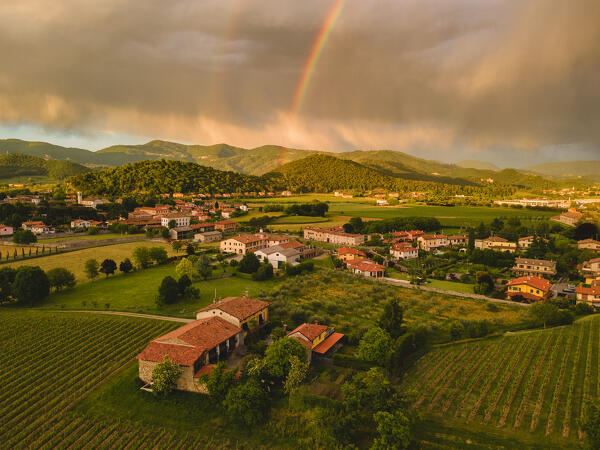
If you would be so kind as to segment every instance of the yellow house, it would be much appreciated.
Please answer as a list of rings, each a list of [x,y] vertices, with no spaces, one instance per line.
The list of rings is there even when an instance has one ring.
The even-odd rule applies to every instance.
[[[286,335],[297,340],[307,349],[307,359],[311,362],[312,353],[322,356],[326,356],[334,352],[341,345],[340,341],[344,338],[343,334],[334,332],[334,328],[324,325],[304,323]]]
[[[257,326],[260,327],[267,323],[269,318],[268,308],[270,303],[259,300],[244,297],[227,297],[200,310],[196,311],[196,319],[207,319],[211,317],[220,317],[230,323],[240,328],[245,331],[249,331],[251,322],[255,321]]]
[[[521,297],[529,301],[538,301],[549,297],[552,284],[546,279],[535,276],[524,276],[511,280],[507,285],[507,297],[512,300],[516,297]]]
[[[351,248],[343,247],[336,250],[337,251],[338,258],[345,262],[360,259],[364,259],[368,256],[364,252]]]

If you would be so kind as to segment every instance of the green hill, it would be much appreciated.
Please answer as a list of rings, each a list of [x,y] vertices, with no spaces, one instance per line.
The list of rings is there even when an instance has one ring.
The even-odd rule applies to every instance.
[[[259,177],[226,171],[221,171],[208,167],[189,162],[169,160],[147,160],[108,169],[77,175],[69,180],[73,186],[87,194],[106,195],[123,195],[135,192],[142,193],[169,193],[180,192],[223,193],[265,190],[266,182]]]
[[[561,178],[574,178],[585,177],[600,181],[600,161],[572,161],[570,162],[561,162],[547,163],[529,166],[521,168],[520,170],[535,173],[540,175]]]
[[[499,171],[500,169],[494,164],[489,162],[474,160],[464,160],[456,163],[454,165],[464,168],[470,168],[474,169],[483,170]]]
[[[0,179],[10,179],[14,181],[20,178],[37,177],[44,177],[53,180],[61,180],[71,176],[87,172],[91,170],[79,164],[68,161],[61,160],[43,159],[35,156],[25,155],[17,153],[8,153],[10,154],[0,155]]]

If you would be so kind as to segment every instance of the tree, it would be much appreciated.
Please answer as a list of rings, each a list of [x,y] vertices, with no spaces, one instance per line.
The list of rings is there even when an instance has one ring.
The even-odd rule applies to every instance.
[[[47,276],[41,268],[37,266],[21,266],[16,271],[14,281],[12,285],[12,294],[19,302],[31,306],[47,297],[50,291],[50,284]]]
[[[9,267],[2,267],[0,270],[0,304],[9,300],[12,294],[12,285],[14,281],[16,273],[16,269]]]
[[[212,400],[217,404],[221,404],[225,399],[228,393],[233,386],[235,381],[235,371],[226,371],[227,363],[221,360],[211,371],[210,375],[202,375],[201,380],[205,385]]]
[[[586,434],[586,439],[588,446],[588,448],[596,450],[600,449],[600,408],[598,401],[594,401],[589,404],[585,420],[581,423],[581,428]]]
[[[262,264],[258,269],[253,275],[253,280],[258,281],[263,281],[268,279],[272,279],[274,275],[273,266],[269,263],[265,263],[267,264]]]
[[[176,274],[180,279],[185,274],[190,280],[193,279],[195,271],[192,262],[187,258],[183,258],[177,265],[175,269]]]
[[[117,265],[115,261],[111,259],[105,259],[101,264],[99,271],[103,273],[108,277],[110,275],[114,274],[117,269]]]
[[[360,359],[381,366],[386,366],[389,364],[392,351],[392,337],[385,331],[378,327],[373,327],[366,332],[360,341],[358,355]]]
[[[177,299],[179,294],[177,281],[171,276],[166,276],[162,281],[159,289],[158,302],[161,304],[170,304],[175,303]]]
[[[352,226],[354,234],[355,233],[361,233],[363,230],[364,224],[361,217],[352,217],[349,221],[349,222]]]
[[[583,223],[574,228],[573,234],[576,240],[592,239],[597,238],[599,233],[598,226],[593,223]]]
[[[47,275],[49,281],[50,287],[55,288],[56,291],[60,291],[62,289],[67,287],[69,288],[74,286],[76,282],[74,274],[65,268],[59,267],[48,270]]]
[[[541,302],[531,306],[529,309],[529,314],[535,325],[544,327],[545,328],[549,325],[563,325],[572,323],[574,319],[573,314],[568,311],[562,311],[555,305],[549,302]]]
[[[119,270],[124,273],[126,274],[132,271],[133,270],[133,266],[129,258],[127,258],[121,262],[119,266]]]
[[[238,271],[245,273],[251,274],[256,272],[260,266],[260,262],[256,256],[253,252],[247,252],[243,257],[239,264]]]
[[[224,404],[227,414],[232,421],[240,422],[249,427],[258,425],[265,420],[270,408],[269,400],[266,394],[256,381],[251,380],[246,383],[239,385],[231,389],[227,394]]]
[[[95,259],[91,258],[86,261],[84,265],[84,271],[89,279],[93,279],[97,277],[99,273],[99,265],[97,261]]]
[[[148,247],[140,246],[135,248],[132,255],[138,266],[143,269],[150,267],[151,263],[151,259],[150,254]]]
[[[162,228],[160,232],[162,238],[167,239],[171,238],[170,237],[170,232],[168,228]]]
[[[306,349],[295,339],[288,337],[284,337],[274,342],[266,348],[264,361],[266,368],[270,376],[277,379],[282,380],[286,378],[291,368],[291,359],[295,357],[303,361],[307,359]]]
[[[376,413],[372,416],[377,427],[378,436],[374,441],[371,450],[397,450],[409,448],[411,442],[410,433],[410,421],[400,409],[393,412],[381,411],[374,412]]]
[[[176,240],[171,243],[172,248],[175,252],[179,253],[183,246],[183,242]]]
[[[309,364],[306,360],[300,360],[297,356],[293,355],[289,358],[290,366],[287,376],[284,383],[284,388],[285,392],[289,394],[297,388],[304,380],[308,374]]]
[[[385,304],[378,323],[379,327],[385,331],[394,339],[398,338],[404,331],[402,326],[403,322],[403,309],[397,298],[392,298]]]
[[[165,264],[168,260],[168,255],[166,250],[162,247],[158,246],[155,246],[148,249],[150,259],[156,262],[156,264],[160,265]]]
[[[173,220],[169,220],[168,224],[168,228],[171,229],[175,228],[177,225],[177,224],[176,220],[172,219]]]
[[[168,396],[172,391],[176,389],[178,379],[182,372],[178,364],[170,360],[169,356],[165,356],[164,360],[156,365],[152,373],[152,390],[155,395],[162,397]]]
[[[36,236],[32,231],[28,230],[18,230],[14,232],[13,237],[13,242],[21,244],[28,244],[37,242],[37,238]]]
[[[87,231],[89,235],[96,235],[100,232],[99,231],[98,227],[94,226],[90,226]]]
[[[187,274],[183,274],[178,280],[177,283],[177,287],[179,295],[184,295],[186,289],[192,285],[192,283],[190,279]]]
[[[185,250],[188,255],[194,255],[195,253],[195,247],[190,243],[188,243]]]

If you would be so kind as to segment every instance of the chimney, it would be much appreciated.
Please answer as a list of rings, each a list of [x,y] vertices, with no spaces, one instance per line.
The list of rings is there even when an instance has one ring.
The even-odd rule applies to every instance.
[[[283,324],[283,330],[284,334],[287,334],[287,324]]]
[[[315,324],[318,325],[318,321],[319,320],[315,319]]]

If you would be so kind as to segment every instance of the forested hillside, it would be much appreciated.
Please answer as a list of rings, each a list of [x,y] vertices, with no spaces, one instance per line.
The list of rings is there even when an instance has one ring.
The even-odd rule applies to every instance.
[[[9,178],[35,176],[46,176],[55,180],[61,180],[68,177],[86,172],[91,170],[83,166],[69,161],[51,159],[47,160],[33,156],[14,153],[8,153],[10,154],[0,155],[0,179]]]
[[[114,168],[82,174],[74,177],[69,180],[73,186],[87,194],[106,195],[122,195],[134,192],[145,193],[166,193],[181,192],[222,193],[264,190],[265,182],[258,177],[222,171],[188,162],[169,160],[154,160],[152,161],[143,161]]]

